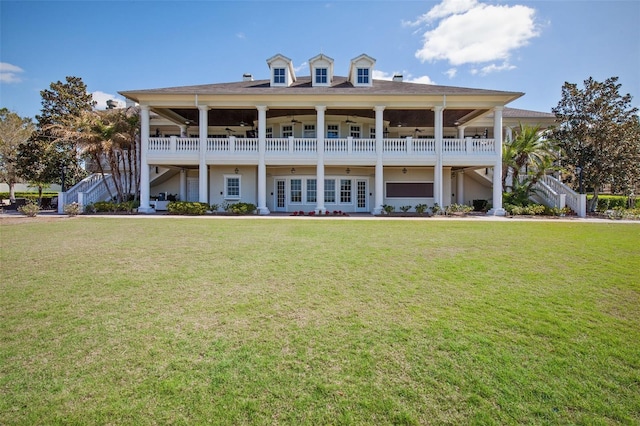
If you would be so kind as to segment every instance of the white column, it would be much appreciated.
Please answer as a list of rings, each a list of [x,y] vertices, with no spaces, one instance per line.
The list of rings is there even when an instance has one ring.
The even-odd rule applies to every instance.
[[[443,166],[442,155],[443,133],[443,114],[444,106],[434,106],[434,129],[435,137],[436,159],[436,164],[434,168],[434,203],[436,203],[443,209]]]
[[[383,114],[385,107],[383,106],[378,106],[374,107],[375,115],[376,153],[375,178],[375,193],[373,214],[381,214],[384,196],[383,159],[383,149],[384,127]]]
[[[149,205],[150,186],[149,165],[147,162],[147,153],[150,127],[149,129],[150,117],[149,112],[150,110],[148,105],[140,105],[141,117],[141,143],[140,166],[140,207],[138,208],[138,212],[143,213],[152,213],[156,211]]]
[[[502,114],[504,107],[494,107],[494,127],[495,153],[495,162],[493,174],[493,207],[487,214],[491,215],[504,216],[506,213],[502,205]]]
[[[258,201],[257,210],[259,215],[268,215],[270,212],[266,204],[266,165],[265,161],[266,145],[266,112],[268,108],[265,106],[257,106],[258,114],[258,129],[259,147],[258,170]]]
[[[513,129],[510,127],[506,127],[506,140],[510,142],[513,141]]]
[[[179,126],[180,130],[180,137],[186,138],[187,137],[188,137],[187,127],[186,123],[185,125],[181,125]]]
[[[456,190],[457,204],[464,204],[464,172],[465,171],[461,170],[457,172],[456,179],[457,188]]]
[[[325,116],[326,106],[316,106],[317,116],[316,130],[317,146],[317,169],[316,173],[317,183],[316,182],[317,205],[315,210],[316,214],[324,214],[326,210],[324,196],[324,185],[325,173],[324,156],[325,134]]]
[[[458,138],[460,139],[464,139],[465,135],[465,132],[466,126],[458,126]]]
[[[187,201],[187,171],[185,168],[181,168],[180,173],[180,190],[179,197],[180,201]]]
[[[206,162],[207,136],[208,136],[208,106],[198,106],[199,112],[199,191],[199,202],[204,203],[208,203],[208,168]]]

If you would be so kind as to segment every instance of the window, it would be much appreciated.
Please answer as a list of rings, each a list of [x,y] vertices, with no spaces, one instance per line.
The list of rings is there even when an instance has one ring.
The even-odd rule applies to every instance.
[[[317,183],[316,179],[307,179],[306,184],[306,203],[316,203],[317,201]]]
[[[351,186],[352,184],[350,179],[341,179],[340,182],[340,203],[351,203]]]
[[[286,125],[282,127],[282,136],[283,138],[287,138],[291,136],[293,136],[293,126],[291,125]]]
[[[339,126],[337,125],[327,125],[327,138],[338,138],[339,136]]]
[[[357,83],[360,84],[368,84],[370,83],[369,78],[369,69],[367,68],[358,68],[357,71]]]
[[[350,126],[350,136],[354,138],[360,138],[361,136],[361,127],[358,125],[354,125]]]
[[[268,127],[267,129],[266,127],[266,138],[273,138],[273,129],[272,127]]]
[[[291,179],[290,184],[290,191],[291,203],[301,203],[302,201],[302,180],[300,179]]]
[[[230,199],[239,199],[241,194],[240,189],[241,189],[240,182],[240,176],[230,176],[225,178],[225,198]]]
[[[336,201],[335,186],[335,180],[330,179],[326,179],[325,182],[325,203],[335,203]]]
[[[285,84],[285,68],[274,68],[273,73],[274,71],[273,80],[274,84]]]
[[[369,130],[369,138],[374,139],[376,138],[376,132],[375,127],[371,126]]]
[[[306,138],[314,138],[316,137],[315,126],[314,124],[306,124],[305,126],[304,124],[303,137]]]
[[[315,83],[318,84],[327,84],[327,69],[325,68],[316,68],[315,71]]]

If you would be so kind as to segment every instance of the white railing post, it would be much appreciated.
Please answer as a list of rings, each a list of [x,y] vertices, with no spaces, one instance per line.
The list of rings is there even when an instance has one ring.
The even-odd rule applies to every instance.
[[[84,192],[79,192],[78,195],[78,200],[77,202],[79,206],[79,211],[84,212],[85,194]]]
[[[229,138],[229,151],[230,153],[234,153],[236,150],[236,137],[232,135],[230,135]]]
[[[66,202],[66,192],[58,192],[58,204],[57,209],[59,214],[63,214],[64,212],[64,206]]]
[[[176,151],[177,141],[177,137],[175,136],[171,136],[170,139],[170,151],[171,153],[175,153]]]
[[[559,209],[566,207],[566,194],[560,193],[558,194],[559,198],[559,203],[558,208],[561,208]]]
[[[466,137],[465,140],[466,150],[467,154],[469,154],[473,153],[473,139],[470,137]]]
[[[406,149],[409,154],[413,152],[413,140],[411,136],[408,136],[406,139]]]
[[[347,143],[348,145],[347,150],[348,154],[352,154],[353,150],[353,141],[354,141],[352,136],[349,136],[347,139]]]
[[[289,152],[294,152],[294,138],[293,136],[289,136],[288,141],[289,147]]]
[[[577,213],[579,217],[586,217],[586,194],[577,194],[579,195],[578,202],[578,209]]]

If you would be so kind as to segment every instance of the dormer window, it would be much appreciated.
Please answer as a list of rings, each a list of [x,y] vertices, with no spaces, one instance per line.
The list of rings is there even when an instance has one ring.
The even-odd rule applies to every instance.
[[[369,87],[373,84],[372,80],[373,68],[375,64],[375,59],[365,54],[363,54],[353,59],[352,59],[349,72],[349,81],[356,87]]]
[[[357,83],[360,84],[366,85],[370,84],[369,75],[369,68],[358,68],[357,71]]]
[[[327,84],[328,81],[327,76],[327,68],[316,68],[315,71],[315,83],[318,84]]]
[[[330,86],[333,79],[333,68],[334,60],[323,54],[321,54],[309,59],[310,73],[312,80],[312,86]]]
[[[280,87],[285,86],[287,87],[292,85],[296,80],[294,69],[291,59],[288,58],[280,54],[278,54],[268,59],[267,62],[271,71],[271,85]]]
[[[273,78],[274,85],[275,84],[285,84],[286,80],[285,79],[285,68],[274,68],[273,73],[274,73]]]

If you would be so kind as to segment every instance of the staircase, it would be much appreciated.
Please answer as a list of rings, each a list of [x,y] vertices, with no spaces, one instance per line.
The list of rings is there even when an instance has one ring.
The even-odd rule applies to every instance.
[[[80,207],[80,211],[84,211],[85,206],[100,201],[106,201],[115,191],[115,185],[111,174],[107,174],[103,175],[98,173],[94,173],[81,181],[65,192],[60,192],[58,198],[58,213],[64,213],[64,206],[68,204],[78,203]]]
[[[535,190],[534,201],[540,202],[548,207],[557,208],[569,207],[580,217],[586,217],[586,195],[577,193],[561,181],[550,175],[546,175],[533,186]]]

